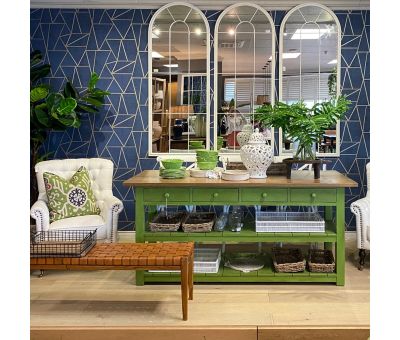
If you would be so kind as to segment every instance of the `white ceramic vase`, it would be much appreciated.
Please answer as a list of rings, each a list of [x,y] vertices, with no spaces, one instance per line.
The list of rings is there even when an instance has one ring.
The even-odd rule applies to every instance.
[[[253,127],[249,122],[243,126],[242,131],[238,133],[236,137],[237,139],[237,141],[240,146],[241,147],[247,144],[250,138],[253,131]]]
[[[159,123],[159,121],[153,121],[152,130],[152,137],[153,139],[157,139],[160,138],[162,132],[162,128]]]
[[[267,178],[266,171],[272,162],[273,158],[273,152],[272,147],[266,144],[266,139],[263,134],[259,133],[259,129],[255,129],[255,132],[251,135],[249,140],[247,144],[241,147],[240,155],[243,163],[249,172],[250,174],[250,178]]]

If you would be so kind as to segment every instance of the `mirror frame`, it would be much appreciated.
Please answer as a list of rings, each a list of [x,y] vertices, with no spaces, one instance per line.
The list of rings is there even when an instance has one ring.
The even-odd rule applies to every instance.
[[[338,37],[337,42],[337,55],[336,74],[337,78],[336,87],[336,97],[338,97],[340,93],[341,81],[341,43],[342,35],[341,26],[339,21],[337,17],[333,11],[324,5],[317,3],[305,3],[297,6],[288,11],[283,19],[280,27],[279,48],[279,101],[282,101],[283,73],[283,62],[282,64],[283,56],[283,45],[284,29],[287,21],[294,12],[302,8],[310,6],[318,7],[324,10],[330,14],[334,20],[337,26],[337,33]],[[340,120],[338,120],[336,126],[336,141],[336,152],[332,153],[324,153],[316,152],[317,157],[340,157],[340,146],[341,142],[340,137]],[[284,154],[282,151],[282,142],[283,136],[281,127],[279,130],[279,155],[281,159],[291,157],[291,154]]]
[[[271,16],[267,11],[267,10],[256,4],[243,2],[231,5],[222,11],[216,22],[214,34],[214,150],[217,150],[217,142],[216,144],[218,133],[217,129],[218,115],[218,102],[215,98],[219,95],[218,92],[218,44],[219,26],[226,13],[235,8],[243,6],[247,6],[255,8],[263,13],[268,19],[271,26],[272,42],[272,49],[271,53],[272,57],[271,64],[271,104],[274,105],[275,101],[275,83],[276,61],[276,34],[274,21]],[[226,152],[218,154],[226,159],[228,156],[231,161],[241,161],[240,152]],[[271,127],[271,146],[274,151],[274,127]]]
[[[152,71],[152,30],[156,19],[161,12],[173,6],[186,6],[198,12],[203,20],[206,30],[206,53],[207,57],[206,62],[206,99],[206,126],[210,127],[210,118],[211,114],[210,109],[210,27],[207,19],[203,12],[198,7],[186,2],[171,2],[161,7],[153,14],[148,27],[148,106],[148,157],[156,157],[161,156],[165,159],[170,158],[178,158],[187,161],[195,161],[196,156],[195,152],[180,153],[152,152],[152,132],[149,127],[152,127],[153,116],[152,97],[151,99],[152,89],[152,82],[153,78]],[[210,149],[210,129],[206,128],[206,149]]]

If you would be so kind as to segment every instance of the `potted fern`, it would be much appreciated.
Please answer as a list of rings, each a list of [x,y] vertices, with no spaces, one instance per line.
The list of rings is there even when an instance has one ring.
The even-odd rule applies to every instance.
[[[315,178],[319,178],[319,171],[321,160],[317,158],[313,146],[319,142],[324,132],[336,123],[345,113],[349,107],[350,101],[343,96],[337,98],[333,98],[327,101],[314,104],[311,108],[307,107],[302,101],[296,103],[290,104],[279,102],[273,106],[267,103],[256,109],[257,114],[255,118],[259,121],[262,126],[281,128],[293,141],[298,142],[298,147],[293,158],[287,159],[283,161],[288,164],[288,170],[287,177],[290,178],[290,171],[292,163],[313,163]]]

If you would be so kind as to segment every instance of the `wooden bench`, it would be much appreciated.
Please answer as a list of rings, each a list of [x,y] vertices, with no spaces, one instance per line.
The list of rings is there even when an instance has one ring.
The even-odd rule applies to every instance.
[[[187,243],[130,243],[96,244],[85,257],[31,257],[30,262],[30,269],[33,270],[181,270],[181,291],[183,320],[188,320],[188,299],[193,301],[193,276],[194,244],[191,242]]]

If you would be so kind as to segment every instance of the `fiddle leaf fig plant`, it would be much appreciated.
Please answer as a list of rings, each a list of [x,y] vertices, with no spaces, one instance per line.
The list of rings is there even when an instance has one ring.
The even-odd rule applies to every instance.
[[[43,63],[43,57],[40,51],[36,50],[31,53],[30,68],[30,122],[31,164],[33,176],[31,178],[34,196],[36,189],[35,173],[33,169],[34,165],[40,160],[45,159],[48,155],[40,155],[39,152],[50,131],[55,130],[65,130],[70,127],[75,128],[79,128],[81,124],[81,117],[85,114],[97,113],[103,105],[105,101],[105,97],[111,93],[95,87],[100,77],[96,73],[92,73],[88,82],[87,89],[80,93],[76,90],[71,82],[67,81],[62,91],[58,92],[52,90],[51,86],[40,82],[40,80],[50,74],[51,66]]]
[[[280,128],[295,141],[299,144],[294,158],[301,160],[311,160],[315,159],[315,154],[313,151],[313,144],[319,142],[324,132],[336,123],[347,111],[351,102],[343,96],[336,97],[326,101],[314,104],[310,109],[301,101],[296,103],[290,104],[279,102],[273,106],[269,104],[265,104],[256,109],[256,118],[262,126]]]

